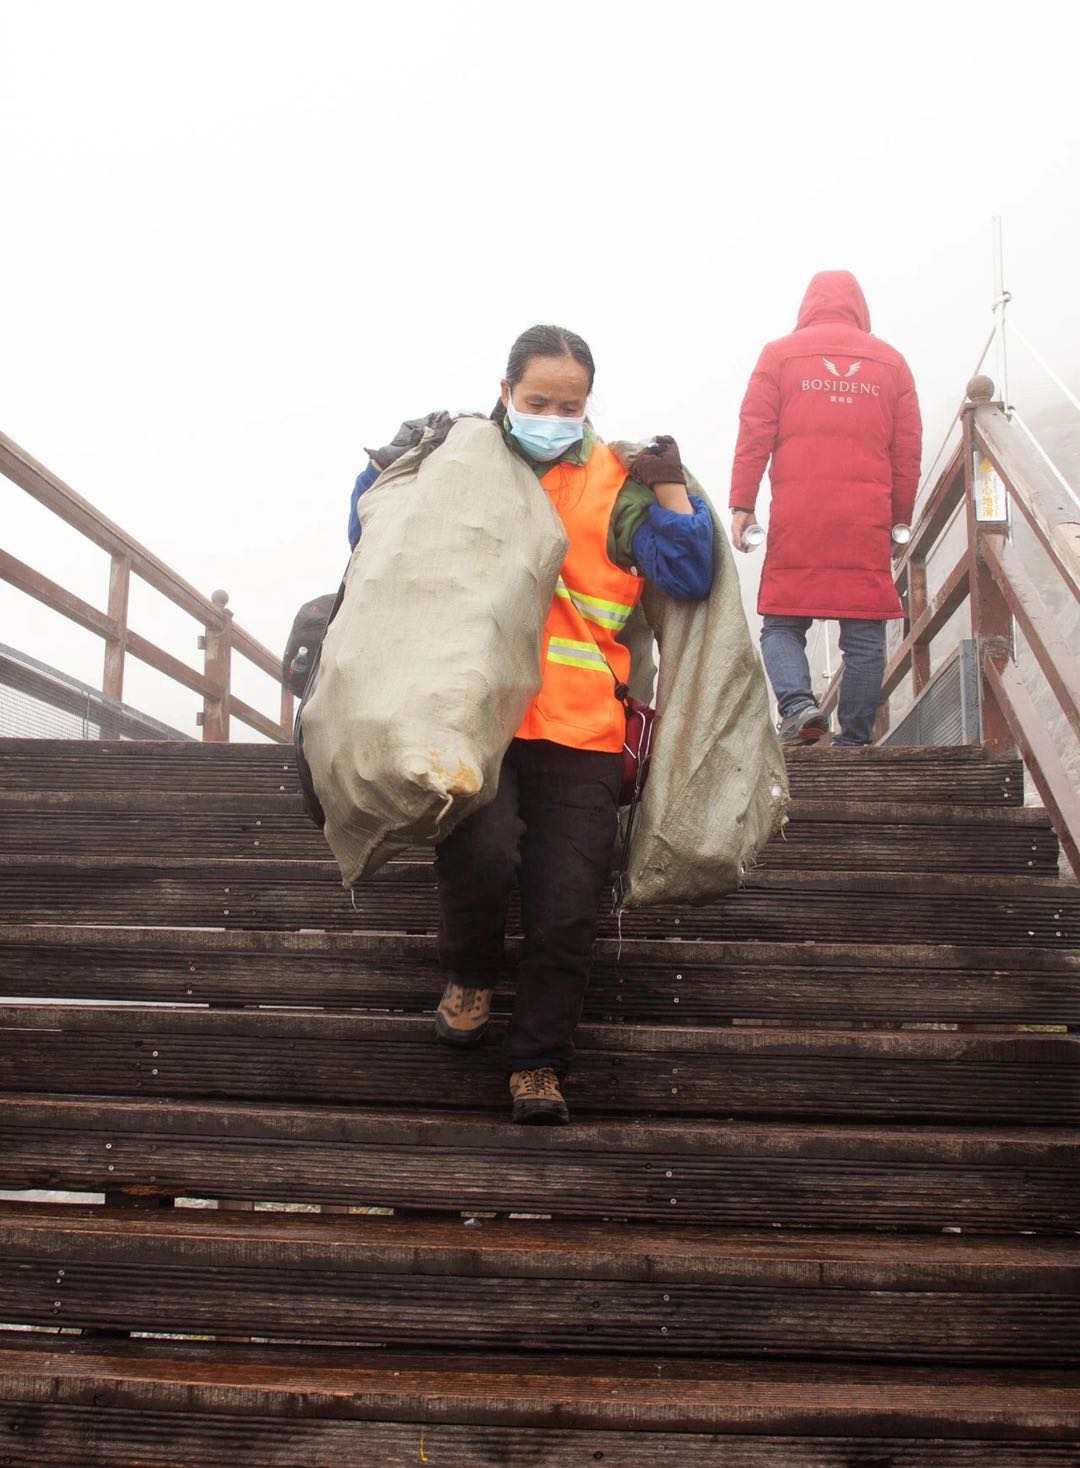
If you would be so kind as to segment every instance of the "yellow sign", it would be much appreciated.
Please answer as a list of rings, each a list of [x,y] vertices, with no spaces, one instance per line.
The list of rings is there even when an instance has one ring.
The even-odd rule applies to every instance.
[[[974,495],[976,520],[980,522],[1001,522],[1007,520],[1007,491],[1004,483],[986,454],[976,448],[974,467]]]

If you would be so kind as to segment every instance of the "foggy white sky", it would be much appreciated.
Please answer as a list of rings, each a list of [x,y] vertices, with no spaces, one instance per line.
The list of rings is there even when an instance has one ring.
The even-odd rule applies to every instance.
[[[0,427],[206,592],[226,586],[238,621],[277,650],[300,600],[335,587],[346,559],[345,510],[364,444],[385,440],[401,418],[433,409],[490,408],[511,339],[533,321],[552,320],[585,334],[599,363],[593,418],[608,437],[674,432],[687,460],[723,504],[741,392],[762,342],[790,329],[806,279],[819,268],[852,268],[865,286],[875,329],[909,356],[921,393],[932,457],[991,322],[990,215],[1002,212],[1015,318],[1067,375],[1077,366],[1080,118],[1074,100],[1079,31],[1073,8],[1041,3],[887,7],[847,0],[732,8],[669,3],[443,4],[112,3],[0,0],[0,277],[4,292]],[[106,559],[0,479],[0,545],[102,606]],[[0,586],[0,638],[98,684],[102,644]],[[126,697],[194,732],[194,699],[130,663]],[[147,593],[132,600],[136,627],[193,662],[195,626]],[[1016,401],[1037,389],[1017,367]],[[236,691],[255,700],[260,685],[238,677]]]

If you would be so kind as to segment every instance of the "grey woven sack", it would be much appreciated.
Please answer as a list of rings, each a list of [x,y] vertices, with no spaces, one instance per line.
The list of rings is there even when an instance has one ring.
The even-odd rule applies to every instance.
[[[664,903],[702,903],[741,887],[768,839],[782,827],[788,800],[788,785],[781,747],[772,722],[764,673],[746,622],[734,559],[722,525],[713,509],[716,575],[709,598],[696,602],[676,601],[647,583],[642,607],[659,649],[657,713],[648,778],[634,820],[627,865],[622,880],[622,906],[641,907]],[[624,463],[631,463],[641,446],[619,442],[610,446]],[[709,502],[701,486],[688,475],[691,491]],[[634,647],[635,666],[652,649]]]
[[[540,686],[543,631],[567,548],[566,532],[532,470],[507,447],[500,427],[487,419],[461,418],[440,446],[429,452],[423,442],[387,469],[360,500],[361,537],[348,568],[341,605],[330,624],[301,720],[304,750],[326,819],[324,830],[348,888],[409,844],[441,842],[462,819],[494,798],[503,756]]]

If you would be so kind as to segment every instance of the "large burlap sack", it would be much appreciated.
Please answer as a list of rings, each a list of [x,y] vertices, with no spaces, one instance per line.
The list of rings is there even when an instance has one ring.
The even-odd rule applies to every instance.
[[[648,778],[634,822],[622,888],[622,905],[640,907],[663,903],[699,903],[722,896],[743,884],[765,842],[782,826],[789,797],[782,749],[771,719],[764,673],[746,622],[732,550],[714,510],[715,579],[707,600],[680,603],[648,584],[643,599],[643,612],[659,647],[658,714]],[[615,443],[611,446],[625,464],[631,463],[641,446]],[[632,649],[635,667],[652,652],[640,639]],[[689,475],[691,492],[709,500]]]
[[[535,475],[506,445],[500,428],[489,420],[466,418],[456,421],[442,445],[427,453],[425,443],[400,457],[359,501],[362,535],[347,571],[341,603],[329,626],[301,720],[303,749],[326,820],[324,830],[348,887],[407,845],[442,841],[459,821],[494,797],[503,755],[540,687],[542,634],[567,548],[566,533]]]

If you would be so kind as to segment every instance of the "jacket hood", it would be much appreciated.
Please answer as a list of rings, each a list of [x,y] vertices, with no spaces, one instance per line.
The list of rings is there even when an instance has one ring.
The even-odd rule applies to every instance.
[[[847,271],[829,271],[816,274],[810,282],[800,308],[796,329],[828,321],[845,321],[867,333],[870,329],[869,310],[861,288],[854,275]]]

